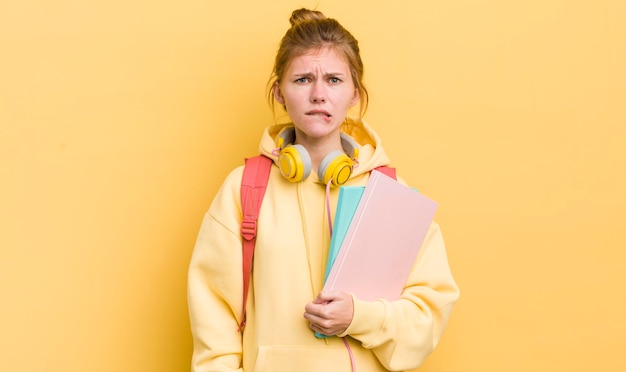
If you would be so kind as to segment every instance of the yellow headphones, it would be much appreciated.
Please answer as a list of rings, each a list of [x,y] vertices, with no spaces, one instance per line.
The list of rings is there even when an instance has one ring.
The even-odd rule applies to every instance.
[[[309,176],[311,169],[311,158],[307,151],[302,145],[294,144],[295,140],[295,127],[286,127],[278,133],[277,142],[279,151],[277,163],[281,173],[285,178],[291,182],[298,182],[304,180]],[[342,146],[345,152],[338,150],[332,151],[323,158],[318,170],[318,179],[325,184],[329,184],[333,187],[337,187],[343,185],[348,181],[351,175],[353,167],[358,158],[359,145],[348,135],[341,133],[341,140]]]

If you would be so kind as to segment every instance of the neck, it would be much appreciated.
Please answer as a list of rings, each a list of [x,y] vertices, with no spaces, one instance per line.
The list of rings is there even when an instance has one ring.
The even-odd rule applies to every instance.
[[[301,136],[296,136],[296,143],[305,147],[311,158],[311,162],[312,170],[316,172],[325,156],[334,150],[345,151],[342,147],[340,135],[336,135],[325,139],[312,139]]]

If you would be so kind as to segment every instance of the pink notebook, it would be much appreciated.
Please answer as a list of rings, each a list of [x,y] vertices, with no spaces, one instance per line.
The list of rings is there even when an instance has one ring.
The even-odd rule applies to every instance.
[[[339,290],[353,294],[363,300],[387,299],[392,300],[399,298],[438,206],[435,201],[377,171],[373,171],[371,175],[336,259],[324,286],[324,290]]]

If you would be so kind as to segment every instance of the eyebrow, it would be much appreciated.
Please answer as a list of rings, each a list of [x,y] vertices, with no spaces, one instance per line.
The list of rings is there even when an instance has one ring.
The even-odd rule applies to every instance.
[[[291,76],[300,78],[301,77],[311,77],[315,76],[315,74],[311,72],[306,72],[304,73],[295,73]],[[330,72],[328,73],[324,73],[323,77],[343,76],[347,75],[346,74],[342,72]]]

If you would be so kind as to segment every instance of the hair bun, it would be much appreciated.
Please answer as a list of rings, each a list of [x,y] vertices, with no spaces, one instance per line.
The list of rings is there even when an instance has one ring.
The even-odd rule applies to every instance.
[[[293,11],[290,20],[290,25],[294,26],[300,23],[308,21],[312,21],[326,19],[326,16],[322,12],[314,10],[310,10],[305,8],[301,8]]]

